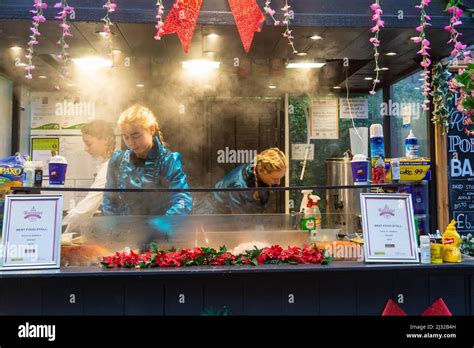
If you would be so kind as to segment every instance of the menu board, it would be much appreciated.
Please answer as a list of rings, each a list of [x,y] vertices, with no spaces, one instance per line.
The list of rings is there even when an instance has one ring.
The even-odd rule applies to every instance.
[[[469,137],[466,133],[465,129],[474,130],[474,125],[470,118],[456,109],[456,99],[455,97],[450,109],[450,125],[447,137],[448,171],[449,209],[450,217],[457,221],[456,227],[458,232],[466,234],[474,231],[474,137]]]
[[[311,139],[338,139],[338,99],[333,97],[320,97],[312,99],[311,103]]]

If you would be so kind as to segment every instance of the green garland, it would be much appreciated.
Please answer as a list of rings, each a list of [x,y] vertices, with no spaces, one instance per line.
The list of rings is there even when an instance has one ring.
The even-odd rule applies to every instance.
[[[443,134],[447,133],[450,123],[448,104],[454,97],[452,93],[450,93],[449,86],[450,73],[443,66],[441,63],[437,63],[433,69],[432,82],[432,90],[431,95],[433,98],[433,108],[434,106],[432,122],[437,126],[441,127]]]

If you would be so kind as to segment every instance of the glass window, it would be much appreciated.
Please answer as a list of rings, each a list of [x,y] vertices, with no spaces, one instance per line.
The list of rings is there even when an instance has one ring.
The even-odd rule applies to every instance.
[[[422,94],[423,91],[421,87],[423,80],[421,76],[422,72],[420,71],[409,76],[393,84],[390,89],[390,99],[388,103],[388,113],[391,117],[391,156],[395,158],[400,157],[405,157],[405,139],[409,134],[411,129],[418,139],[419,151],[419,157],[429,157],[429,132],[427,118],[427,114],[422,107],[424,98]]]

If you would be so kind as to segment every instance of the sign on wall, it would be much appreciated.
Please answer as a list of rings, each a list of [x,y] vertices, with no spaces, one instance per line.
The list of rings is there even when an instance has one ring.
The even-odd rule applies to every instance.
[[[339,98],[339,103],[340,107],[339,112],[339,117],[342,119],[350,119],[352,114],[352,119],[368,119],[368,98],[348,98],[350,99],[343,98]]]
[[[311,139],[339,139],[338,128],[338,98],[332,97],[319,97],[311,99]]]

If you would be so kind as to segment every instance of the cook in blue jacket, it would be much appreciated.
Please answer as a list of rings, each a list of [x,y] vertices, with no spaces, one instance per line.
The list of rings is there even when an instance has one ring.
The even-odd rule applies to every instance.
[[[288,161],[284,153],[277,148],[270,148],[262,152],[256,156],[254,163],[240,165],[225,175],[215,186],[215,188],[247,188],[268,187],[279,185],[281,180],[284,176],[288,167]],[[264,191],[220,191],[213,192],[206,196],[196,207],[194,213],[199,214],[246,214],[261,213],[265,212],[270,196],[271,191],[266,190]]]
[[[185,172],[182,167],[180,154],[169,150],[164,142],[155,117],[149,109],[140,105],[135,105],[123,112],[119,118],[118,125],[127,148],[125,151],[115,151],[109,162],[107,174],[106,188],[133,189],[166,188],[179,188],[184,189],[188,188]],[[106,215],[188,215],[192,209],[192,196],[189,192],[155,193],[105,192],[103,202],[103,210]]]

